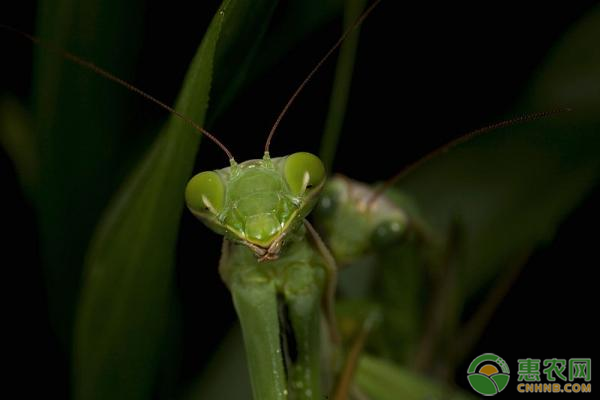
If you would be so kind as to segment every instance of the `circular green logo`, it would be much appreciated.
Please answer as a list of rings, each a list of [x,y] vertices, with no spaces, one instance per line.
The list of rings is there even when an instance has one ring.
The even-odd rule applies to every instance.
[[[485,353],[474,359],[469,366],[467,378],[472,388],[478,393],[485,396],[493,396],[500,392],[507,386],[509,379],[509,369],[505,361],[500,357],[491,353]]]

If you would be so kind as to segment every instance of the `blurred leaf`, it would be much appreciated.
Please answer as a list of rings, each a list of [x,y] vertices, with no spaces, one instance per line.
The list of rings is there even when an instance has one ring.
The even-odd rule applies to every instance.
[[[138,399],[148,398],[152,390],[167,322],[174,262],[174,253],[179,221],[183,206],[183,193],[186,181],[191,173],[199,137],[189,126],[178,119],[172,117],[143,161],[130,177],[112,204],[95,235],[87,260],[85,282],[77,322],[75,353],[76,394],[78,398],[93,399]],[[207,107],[213,72],[219,66],[214,64],[223,26],[230,23],[227,17],[234,7],[250,7],[251,3],[232,0],[224,3],[212,22],[187,74],[176,108],[185,115],[195,115],[197,123],[202,124]]]
[[[4,148],[14,164],[22,186],[31,196],[37,183],[39,170],[38,161],[37,149],[30,125],[29,116],[26,111],[16,99],[8,97],[2,97],[0,100],[0,144]]]
[[[116,150],[128,117],[124,99],[131,97],[130,93],[40,46],[36,46],[32,90],[35,139],[39,156],[39,187],[34,198],[39,216],[43,260],[45,267],[51,318],[66,346],[70,339],[84,253],[95,225],[115,186],[119,161]],[[90,0],[75,2],[68,0],[43,0],[38,3],[37,35],[57,47],[87,58],[125,79],[131,75],[138,33],[140,1]]]
[[[598,124],[600,119],[598,112],[600,108],[600,47],[596,45],[600,34],[600,6],[595,6],[580,21],[571,28],[549,53],[546,61],[538,71],[526,93],[523,103],[519,108],[524,110],[534,107],[545,109],[559,106],[572,108],[576,111],[584,111],[584,115],[578,116],[587,121]]]
[[[342,129],[347,106],[356,55],[360,33],[360,27],[357,27],[347,38],[340,47],[340,52],[336,66],[335,78],[330,99],[329,108],[321,140],[320,157],[323,162],[328,173],[331,173],[334,158]],[[366,0],[354,0],[352,1],[347,1],[344,8],[344,29],[348,29],[359,17],[365,8]]]
[[[282,8],[280,16],[275,19],[266,36],[264,43],[258,51],[256,62],[250,66],[245,83],[251,82],[271,69],[287,54],[295,48],[299,43],[326,23],[340,14],[343,4],[343,0],[291,0],[281,4]]]
[[[184,400],[227,400],[250,399],[252,395],[252,390],[249,378],[242,333],[239,324],[236,324],[222,341],[210,360],[207,364],[203,373],[191,386],[184,397]],[[231,385],[232,377],[235,377],[235,384]]]
[[[217,117],[229,104],[244,81],[249,68],[256,57],[259,46],[269,25],[268,23],[276,6],[276,2],[272,0],[255,0],[252,7],[236,7],[232,9],[227,17],[228,23],[224,26],[220,41],[220,45],[215,56],[216,61],[220,67],[214,71],[213,87],[212,91],[217,94],[217,98],[213,100],[209,106],[208,116],[211,120]],[[265,21],[261,24],[257,24],[256,21]]]
[[[393,400],[400,399],[409,400],[436,399],[440,398],[449,399],[469,399],[474,398],[461,391],[454,391],[428,379],[393,364],[393,363],[367,355],[363,355],[359,363],[356,373],[355,379],[358,387],[369,399],[376,400]]]
[[[600,73],[600,49],[590,37],[600,37],[600,9],[596,8],[558,44],[528,90],[526,100],[512,116],[569,106],[575,111],[494,131],[458,147],[421,167],[400,184],[404,190],[414,195],[433,225],[441,232],[448,232],[451,221],[456,220],[465,228],[465,265],[461,269],[459,279],[468,296],[500,272],[510,267],[510,260],[545,241],[551,240],[559,224],[597,182],[600,171]]]

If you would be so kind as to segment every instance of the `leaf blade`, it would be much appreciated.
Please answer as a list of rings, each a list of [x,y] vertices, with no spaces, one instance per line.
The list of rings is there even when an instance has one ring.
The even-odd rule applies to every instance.
[[[465,246],[468,250],[466,266],[460,273],[468,296],[503,270],[507,261],[520,253],[551,239],[559,224],[597,182],[600,175],[600,164],[597,155],[600,150],[600,139],[597,134],[600,91],[581,90],[583,81],[591,87],[598,87],[597,69],[600,64],[600,51],[589,38],[598,35],[597,22],[600,18],[600,8],[596,8],[572,28],[556,46],[539,70],[513,115],[519,115],[562,107],[571,107],[574,111],[552,117],[495,131],[473,140],[439,157],[408,176],[401,185],[416,198],[439,231],[446,232],[453,219],[465,225],[467,236]]]
[[[39,164],[39,183],[33,200],[38,212],[43,260],[49,296],[50,317],[64,345],[70,342],[84,254],[96,222],[107,202],[118,178],[121,159],[113,149],[119,144],[127,118],[126,100],[129,93],[38,45],[35,50],[32,90],[32,108],[33,124]],[[87,0],[78,3],[65,0],[44,0],[39,3],[37,19],[37,36],[57,47],[89,59],[127,80],[131,75],[139,29],[139,0],[130,2]]]
[[[153,386],[153,378],[157,371],[161,344],[166,328],[174,261],[174,252],[180,215],[183,209],[183,189],[192,169],[199,139],[183,121],[172,117],[141,164],[130,177],[112,204],[94,237],[87,259],[85,283],[77,319],[74,363],[76,398],[144,399],[149,397]],[[194,115],[200,125],[204,119],[209,100],[214,58],[227,8],[232,1],[226,0],[212,21],[191,65],[175,108],[186,115]]]

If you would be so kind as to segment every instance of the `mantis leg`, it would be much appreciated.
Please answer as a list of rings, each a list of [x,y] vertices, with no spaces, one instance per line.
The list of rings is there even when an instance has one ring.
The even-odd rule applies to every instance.
[[[306,220],[304,222],[309,237],[315,246],[316,249],[323,259],[327,277],[326,282],[325,293],[322,300],[323,304],[324,314],[327,321],[331,339],[335,343],[339,343],[339,335],[335,318],[334,301],[335,303],[335,294],[337,282],[337,268],[335,260],[333,256],[313,226]]]
[[[285,399],[289,396],[295,399],[321,399],[320,307],[327,279],[327,267],[321,252],[315,250],[315,245],[307,239],[307,230],[302,227],[298,235],[290,239],[283,254],[279,259],[260,262],[247,246],[225,241],[220,268],[221,275],[230,288],[237,313],[241,322],[253,390],[255,399]]]
[[[277,400],[287,399],[287,387],[286,376],[280,344],[280,331],[278,321],[278,308],[275,284],[269,283],[259,284],[252,286],[241,286],[234,283],[232,287],[233,299],[236,310],[240,319],[248,361],[254,399]]]
[[[292,398],[300,400],[317,399],[322,399],[321,371],[321,331],[320,327],[321,317],[320,306],[323,293],[322,278],[310,279],[314,272],[314,266],[307,263],[296,263],[287,270],[286,283],[283,289],[284,299],[282,320],[289,328],[286,333],[287,339],[286,355],[288,360],[288,384]]]
[[[375,322],[379,318],[378,314],[372,312],[371,314],[366,317],[362,324],[360,331],[356,334],[348,353],[334,392],[332,398],[334,400],[345,400],[350,397],[350,393],[353,388],[353,382],[354,374],[358,364],[360,355],[365,345],[368,336]]]
[[[218,267],[221,275],[231,291],[235,308],[241,324],[254,399],[277,400],[283,400],[288,398],[287,380],[282,351],[280,344],[280,333],[277,286],[275,282],[256,267],[256,261],[246,248],[224,240],[222,257]]]
[[[227,285],[228,289],[231,289],[229,283],[231,280],[230,255],[230,248],[232,244],[228,240],[224,238],[222,244],[221,251],[221,255],[218,268],[219,274],[223,282]]]

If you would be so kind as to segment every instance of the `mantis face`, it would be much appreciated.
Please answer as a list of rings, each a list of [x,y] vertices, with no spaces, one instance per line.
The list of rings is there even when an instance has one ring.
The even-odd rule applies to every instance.
[[[321,221],[319,226],[326,234],[328,238],[328,245],[335,258],[343,264],[349,263],[371,252],[377,248],[396,243],[404,237],[409,227],[409,218],[406,212],[385,196],[379,196],[373,200],[374,190],[368,186],[340,175],[336,175],[328,181],[316,211],[319,215]]]
[[[187,206],[193,214],[212,230],[235,242],[241,243],[249,247],[261,261],[277,259],[286,237],[302,225],[304,219],[314,206],[325,181],[325,173],[323,163],[317,157],[309,153],[299,152],[288,156],[271,159],[267,152],[262,159],[249,160],[239,164],[234,163],[229,167],[218,170],[202,172],[196,175],[188,182],[185,193]]]

